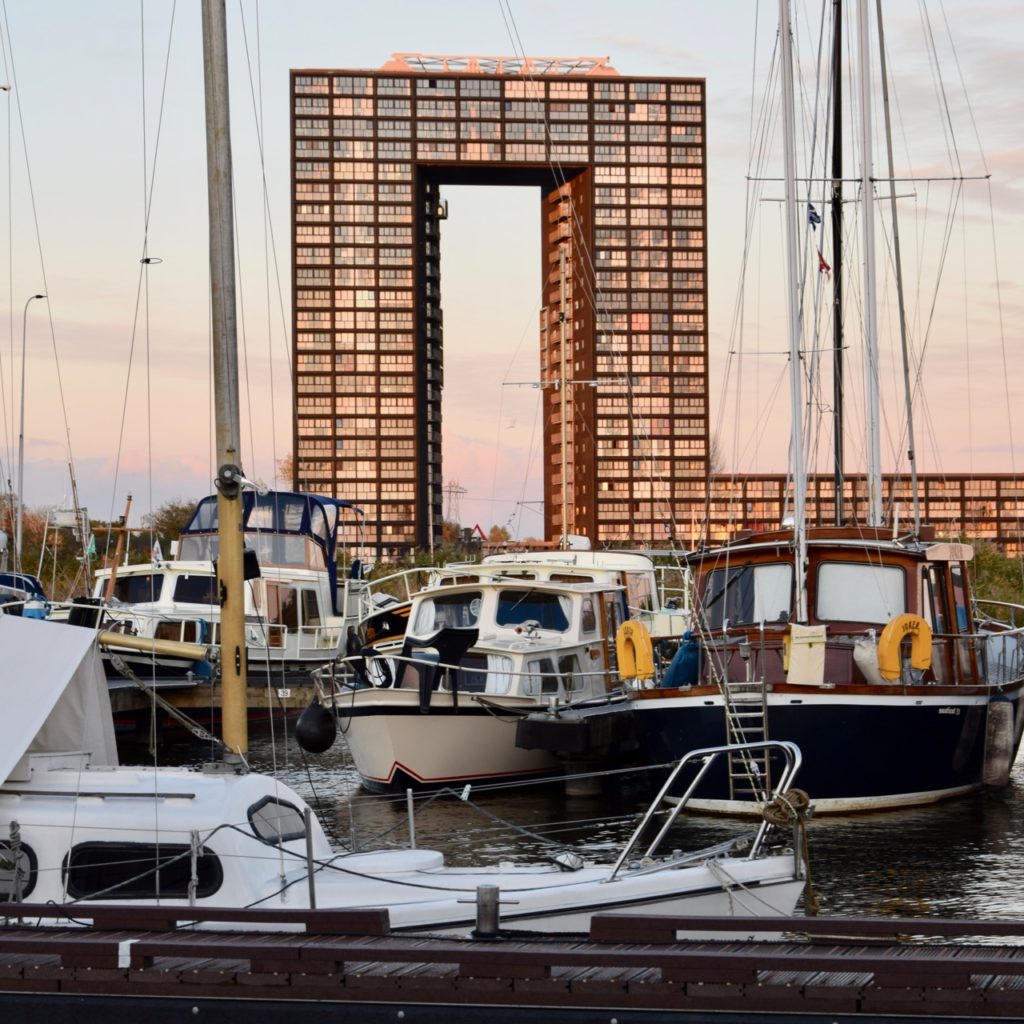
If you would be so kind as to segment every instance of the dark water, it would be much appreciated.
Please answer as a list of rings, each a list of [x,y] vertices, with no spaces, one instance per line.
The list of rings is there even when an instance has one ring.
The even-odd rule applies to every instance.
[[[1009,788],[997,794],[986,793],[915,810],[812,819],[808,828],[812,881],[823,914],[881,916],[926,916],[968,919],[1024,919],[1024,899],[1020,884],[1024,862],[1024,761],[1018,759]],[[618,775],[605,781],[599,796],[568,796],[563,785],[477,787],[465,802],[454,795],[416,795],[416,845],[442,850],[451,864],[536,861],[565,846],[596,860],[612,860],[649,801],[646,790]],[[362,790],[342,740],[324,755],[304,755],[285,728],[278,726],[274,737],[266,729],[250,736],[250,762],[255,769],[276,773],[313,805],[337,846],[365,849],[405,845],[410,841],[406,798],[373,796]],[[688,818],[681,839],[695,848],[747,831],[751,826],[707,815]],[[163,763],[183,763],[203,758],[196,747],[163,745],[160,752]],[[145,751],[124,747],[122,759],[145,759]]]

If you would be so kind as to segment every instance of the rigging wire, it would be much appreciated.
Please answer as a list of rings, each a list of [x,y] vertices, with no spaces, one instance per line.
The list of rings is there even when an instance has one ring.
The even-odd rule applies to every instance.
[[[254,80],[248,33],[241,0],[239,0],[241,23],[258,153],[263,206],[265,261],[265,275],[267,279],[267,309],[268,359],[273,366],[273,333],[271,329],[271,290],[269,282],[270,267],[273,266],[277,303],[286,358],[287,376],[290,383],[294,384],[294,370],[287,318],[287,305],[283,296],[281,278],[267,172],[264,139],[261,36],[258,3],[256,7],[256,28],[257,72]],[[270,387],[271,420],[273,427],[271,434],[271,445],[273,464],[272,479],[277,479],[279,471],[277,452],[275,382],[271,372]],[[293,461],[293,476],[298,464]]]
[[[136,286],[135,303],[130,330],[126,373],[122,400],[121,417],[115,454],[108,521],[114,522],[114,506],[120,474],[121,460],[126,435],[128,400],[138,338],[140,314],[143,308],[147,311],[144,332],[147,363],[147,414],[150,408],[150,387],[148,367],[149,349],[148,324],[148,271],[153,258],[149,254],[149,231],[156,186],[156,175],[165,107],[177,1],[171,7],[156,129],[154,140],[151,169],[147,162],[145,79],[143,78],[141,101],[143,130],[144,195],[143,227],[140,264]],[[108,530],[103,561],[108,560],[114,532]],[[149,487],[152,501],[152,451],[150,442],[149,473]],[[151,439],[151,430],[146,436]],[[143,77],[145,72],[143,59]]]
[[[10,402],[8,407],[6,386],[4,380],[5,365],[0,359],[0,397],[4,434],[3,449],[7,456],[8,468],[13,464],[14,408],[14,325],[13,270],[14,266],[13,165],[11,92],[6,25],[6,4],[4,10],[4,25],[0,25],[0,56],[3,62],[3,90],[5,94],[7,177],[7,227],[9,334],[9,353],[7,365],[10,371]],[[7,508],[12,535],[16,514],[10,469],[5,473],[0,458],[0,478],[7,481]]]
[[[46,265],[39,220],[28,140],[17,75],[13,44],[7,12],[7,0],[3,0],[3,21],[8,49],[10,76],[9,84],[13,91],[24,160],[29,201],[39,263],[39,270],[43,283],[43,295],[49,295]],[[75,488],[74,465],[67,405],[57,343],[52,301],[48,297],[46,303],[47,319],[54,360],[54,365],[65,438],[65,444],[73,491]],[[17,500],[24,506],[23,496],[19,495]]]

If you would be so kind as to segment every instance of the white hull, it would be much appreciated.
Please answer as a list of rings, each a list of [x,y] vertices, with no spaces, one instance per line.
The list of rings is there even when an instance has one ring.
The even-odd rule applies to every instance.
[[[67,904],[69,921],[87,918],[89,903],[240,908],[247,907],[302,909],[311,905],[303,801],[286,787],[263,775],[127,768],[59,767],[62,759],[34,758],[31,778],[0,787],[0,835],[10,836],[13,821],[18,823],[22,868],[14,894],[11,870],[4,871],[0,894],[10,902]],[[351,855],[333,853],[315,818],[310,821],[316,907],[323,909],[388,908],[392,930],[467,935],[475,929],[477,887],[497,886],[501,896],[501,928],[553,932],[586,932],[594,913],[775,917],[792,914],[804,885],[795,855],[785,852],[746,859],[712,851],[650,867],[587,865],[571,872],[554,865],[446,868],[442,854],[428,850],[383,850]],[[130,859],[117,862],[117,849],[130,851]],[[197,879],[191,898],[187,895],[190,875]],[[138,890],[147,886],[157,890],[146,897]],[[256,827],[262,813],[262,839]]]
[[[428,786],[453,785],[472,780],[526,776],[561,771],[561,761],[546,751],[520,749],[515,745],[518,716],[511,712],[506,716],[486,710],[468,695],[460,695],[457,712],[448,693],[434,692],[429,715],[418,711],[418,694],[414,691],[376,688],[347,694],[338,699],[338,712],[351,716],[342,720],[345,738],[364,784],[377,790],[410,784]],[[488,697],[488,703],[530,710],[536,707],[535,702],[504,700]]]

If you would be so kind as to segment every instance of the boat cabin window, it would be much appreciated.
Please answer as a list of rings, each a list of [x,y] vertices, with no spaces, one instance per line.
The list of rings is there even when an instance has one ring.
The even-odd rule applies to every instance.
[[[580,691],[585,687],[586,679],[580,669],[579,660],[577,654],[567,654],[559,657],[558,670],[567,693],[571,694]]]
[[[176,577],[175,582],[173,599],[178,602],[211,605],[218,604],[216,593],[216,580],[214,576],[208,575],[187,574]]]
[[[906,581],[904,569],[897,566],[850,562],[825,562],[818,567],[817,576],[815,616],[820,621],[844,621],[883,624],[906,611]]]
[[[217,535],[199,534],[180,537],[178,558],[183,561],[213,561],[218,557],[219,547]]]
[[[627,602],[631,610],[654,611],[654,596],[650,576],[645,573],[626,572],[625,577],[627,592]]]
[[[303,625],[308,626],[318,626],[322,624],[320,616],[318,599],[316,591],[312,589],[303,589],[301,592],[302,616]]]
[[[588,575],[561,573],[551,573],[548,578],[553,582],[574,583],[590,583],[594,582],[593,577]]]
[[[19,902],[26,899],[36,886],[38,862],[33,849],[25,843],[20,844],[16,864],[9,842],[0,842],[0,904],[7,902]]]
[[[785,622],[789,620],[792,601],[793,566],[788,563],[753,564],[712,570],[707,576],[703,592],[703,607],[710,629],[720,629],[725,621],[732,625],[768,622]]]
[[[504,590],[499,594],[496,618],[496,624],[500,626],[521,626],[531,622],[536,622],[539,628],[564,632],[568,630],[571,605],[568,596],[529,590]]]
[[[192,848],[188,844],[107,842],[85,842],[74,846],[64,860],[63,873],[68,896],[73,899],[99,898],[106,900],[173,898],[188,898],[192,872]],[[223,872],[219,857],[203,847],[196,858],[198,881],[195,897],[210,897],[219,890],[223,881]]]
[[[460,692],[472,692],[503,693],[508,691],[512,661],[508,656],[488,654],[471,651],[464,655],[458,665],[457,678],[457,687]]]
[[[412,629],[413,635],[425,635],[446,627],[459,627],[464,628],[476,626],[479,617],[481,597],[480,591],[467,591],[458,593],[442,595],[421,601],[417,609]]]
[[[275,625],[284,625],[290,633],[298,630],[298,611],[297,592],[295,588],[280,585],[268,582],[266,589],[267,601],[267,612],[266,617],[268,622]]]
[[[945,609],[945,600],[944,577],[939,569],[934,566],[928,566],[925,571],[923,579],[924,585],[923,607],[930,625],[934,633],[943,634],[948,633]]]
[[[305,838],[305,823],[302,812],[293,804],[270,797],[266,797],[249,808],[248,813],[249,822],[255,835],[263,842],[272,845]]]
[[[160,574],[146,574],[142,575],[119,576],[115,579],[112,597],[121,603],[130,604],[153,602],[160,598],[164,577]],[[104,596],[106,592],[107,580],[102,580],[97,596]]]
[[[970,621],[967,597],[967,590],[965,578],[962,566],[953,563],[949,569],[953,598],[957,632],[966,633],[970,631]]]
[[[560,688],[560,678],[556,672],[553,661],[548,657],[529,661],[526,666],[527,674],[523,681],[524,693],[533,696],[558,695]]]
[[[254,550],[261,566],[272,565],[317,568],[324,568],[323,553],[305,535],[294,535],[267,533],[255,534],[247,533],[245,538],[246,546]]]
[[[205,643],[209,632],[208,625],[204,620],[161,620],[156,623],[153,634],[155,639],[196,643]]]
[[[584,598],[582,608],[581,628],[583,633],[587,634],[595,632],[597,628],[597,619],[593,599],[589,596]]]

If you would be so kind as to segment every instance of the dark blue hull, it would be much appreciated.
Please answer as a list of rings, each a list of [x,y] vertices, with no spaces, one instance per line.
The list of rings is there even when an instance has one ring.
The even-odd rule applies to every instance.
[[[799,696],[774,693],[769,695],[766,738],[791,741],[799,747],[804,759],[796,783],[807,792],[819,810],[834,812],[877,809],[926,803],[981,788],[985,766],[989,697],[985,695],[971,697],[927,695],[874,696],[815,693]],[[648,764],[669,763],[691,750],[737,740],[726,735],[726,721],[720,698],[689,696],[683,690],[657,697],[636,699],[633,706],[638,739]],[[735,802],[724,763],[703,780],[694,805],[722,811],[742,809],[717,805]],[[1021,710],[1018,691],[1011,695],[1014,730],[1011,750],[1014,756],[1020,740]]]

